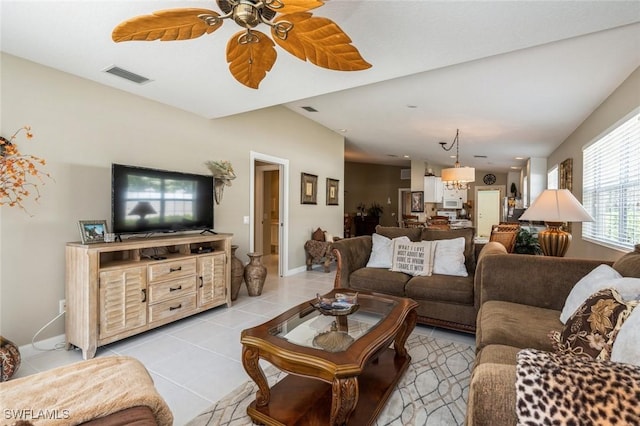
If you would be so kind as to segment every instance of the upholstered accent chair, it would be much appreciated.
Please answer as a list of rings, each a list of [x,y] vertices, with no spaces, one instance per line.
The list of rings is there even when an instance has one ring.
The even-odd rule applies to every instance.
[[[515,248],[516,240],[518,234],[520,230],[520,225],[511,223],[501,223],[501,224],[493,226],[490,236],[490,241],[496,241],[504,245],[508,253],[513,253]]]

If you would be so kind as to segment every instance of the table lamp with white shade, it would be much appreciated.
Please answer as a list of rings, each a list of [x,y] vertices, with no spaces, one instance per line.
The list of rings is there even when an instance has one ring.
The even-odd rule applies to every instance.
[[[538,232],[538,239],[543,254],[547,256],[555,256],[560,257],[564,256],[571,242],[571,234],[560,229],[564,222],[579,222],[594,221],[592,217],[584,208],[568,189],[549,189],[544,191],[520,217],[519,220],[532,221],[544,221],[548,229]]]

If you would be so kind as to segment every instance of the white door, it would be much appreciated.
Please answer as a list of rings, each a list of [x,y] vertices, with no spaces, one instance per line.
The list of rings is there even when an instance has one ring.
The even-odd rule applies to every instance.
[[[492,226],[500,223],[500,215],[502,195],[500,189],[496,188],[486,189],[476,187],[476,235],[479,237],[489,237],[491,232]]]

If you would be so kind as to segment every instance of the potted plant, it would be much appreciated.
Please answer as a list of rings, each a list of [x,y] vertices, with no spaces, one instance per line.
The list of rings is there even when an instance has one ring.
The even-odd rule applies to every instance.
[[[542,251],[539,244],[537,236],[528,231],[527,229],[521,228],[519,232],[516,237],[516,241],[514,249],[514,253],[523,254],[539,255],[542,254]]]
[[[368,215],[375,217],[379,217],[382,215],[383,211],[383,207],[379,204],[377,202],[373,202],[372,204],[367,210]]]

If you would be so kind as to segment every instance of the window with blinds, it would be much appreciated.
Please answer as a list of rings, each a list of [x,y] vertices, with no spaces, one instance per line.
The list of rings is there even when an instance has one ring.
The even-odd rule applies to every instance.
[[[632,251],[634,244],[640,243],[640,112],[636,111],[614,129],[583,149],[583,206],[595,218],[594,222],[584,222],[582,228],[582,239],[616,248]]]
[[[547,176],[547,189],[558,189],[558,182],[559,178],[558,173],[558,165],[556,164],[548,171]]]

